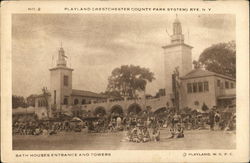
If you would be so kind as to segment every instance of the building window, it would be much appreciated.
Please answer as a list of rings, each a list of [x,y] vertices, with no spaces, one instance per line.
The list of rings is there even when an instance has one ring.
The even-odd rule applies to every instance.
[[[231,83],[231,88],[234,88],[234,83]]]
[[[56,90],[54,90],[54,104],[56,104]]]
[[[204,92],[209,91],[209,85],[207,81],[205,82],[204,83]]]
[[[217,86],[220,87],[220,82],[221,84],[220,80],[217,80]]]
[[[197,91],[197,83],[193,83],[193,92],[196,93]]]
[[[68,98],[65,97],[64,100],[63,104],[64,102],[64,105],[68,105]]]
[[[84,99],[82,99],[82,104],[86,104],[86,100]]]
[[[68,76],[64,75],[64,86],[68,86]]]
[[[187,83],[187,91],[188,93],[192,93],[192,84],[191,83]]]
[[[77,105],[79,102],[79,100],[77,99],[74,100],[74,105]]]
[[[228,89],[229,87],[229,82],[227,81],[225,81],[225,88]]]
[[[201,82],[199,82],[198,85],[199,92],[203,92],[203,83]]]

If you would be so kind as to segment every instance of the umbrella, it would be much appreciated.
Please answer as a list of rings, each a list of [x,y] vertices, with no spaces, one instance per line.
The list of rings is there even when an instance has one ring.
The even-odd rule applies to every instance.
[[[70,121],[81,122],[83,121],[80,119],[81,118],[76,117],[75,117]]]

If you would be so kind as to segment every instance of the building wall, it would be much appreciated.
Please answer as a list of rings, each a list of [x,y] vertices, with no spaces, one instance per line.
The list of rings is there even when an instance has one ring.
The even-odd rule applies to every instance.
[[[180,76],[183,76],[190,72],[192,69],[192,51],[191,53],[192,48],[191,47],[183,46],[182,47],[182,63],[180,71],[180,73],[181,71]]]
[[[127,113],[128,109],[130,106],[135,104],[138,105],[143,111],[146,107],[150,107],[152,112],[156,111],[156,110],[166,106],[166,98],[165,96],[161,96],[160,98],[147,99],[146,101],[143,99],[137,100],[135,101],[134,99],[128,100],[129,99],[121,100],[112,101],[108,100],[107,102],[100,102],[88,104],[82,105],[78,105],[80,106],[82,110],[94,112],[96,108],[101,107],[105,109],[106,113],[110,113],[112,108],[117,106],[122,108],[123,112],[126,113]],[[64,105],[61,109],[66,111],[67,109],[72,107],[73,106],[68,106]]]
[[[165,87],[166,95],[171,94],[172,94],[172,78],[173,70],[174,72],[176,66],[180,66],[182,62],[182,58],[181,54],[182,50],[181,46],[174,46],[172,47],[164,48],[164,57],[165,75]]]
[[[56,103],[57,104],[59,104],[61,102],[59,97],[61,96],[59,96],[61,93],[61,89],[60,80],[61,74],[59,73],[60,71],[53,70],[51,71],[50,72],[50,87],[51,99],[51,103],[52,105]],[[54,91],[56,91],[56,95],[55,93]]]
[[[171,98],[172,90],[172,75],[176,67],[179,67],[179,75],[182,76],[186,74],[192,70],[192,58],[191,47],[188,47],[182,44],[177,45],[164,47],[164,55],[165,75],[165,86],[167,101],[170,104],[172,104]]]
[[[63,101],[66,96],[68,98],[68,102],[71,103],[71,97],[70,99],[72,92],[72,71],[67,69],[63,69],[62,71],[61,69],[61,93],[62,91],[61,96],[61,103],[59,104],[63,104]],[[65,75],[68,76],[68,86],[65,86],[64,83],[64,77]]]
[[[13,109],[12,113],[13,115],[17,115],[21,114],[22,115],[34,113],[36,116],[37,114],[38,119],[41,119],[49,117],[47,115],[49,114],[47,114],[48,112],[46,107],[42,106],[38,107],[32,107],[24,108],[20,107],[16,109]]]
[[[52,115],[51,107],[51,103],[52,101],[50,95],[48,98],[48,109],[47,111],[46,105],[45,98],[41,96],[39,98],[38,96],[35,100],[35,112],[37,115],[39,119],[43,118],[48,116],[48,113],[50,118]]]
[[[236,85],[236,84],[235,80],[230,79],[228,78],[224,78],[216,76],[215,79],[215,91],[216,97],[221,96],[223,96],[225,92],[225,90],[235,89]],[[229,84],[229,88],[226,88],[225,86],[226,80]],[[220,81],[220,85],[218,85],[218,80]],[[231,87],[231,84],[233,84],[233,87]]]
[[[55,69],[51,70],[51,77],[50,75],[51,83],[50,87],[51,97],[52,101],[51,102],[52,106],[56,102],[56,104],[58,107],[62,104],[65,97],[69,98],[68,99],[68,103],[71,103],[71,99],[70,97],[72,93],[72,73],[71,69],[63,68],[59,68],[61,69]],[[68,86],[65,86],[64,83],[64,77],[65,75],[68,76]],[[55,99],[55,90],[56,92],[56,100]]]
[[[209,108],[213,108],[211,107],[216,106],[216,92],[215,77],[213,76],[207,76],[209,77],[204,77],[187,79],[183,79],[181,83],[181,104],[180,102],[181,109],[185,107],[188,107],[193,109],[197,109],[201,110],[201,108],[204,102],[208,107]],[[200,82],[204,82],[207,81],[209,86],[209,91],[198,92],[194,93],[188,93],[187,86],[188,83]],[[199,105],[195,105],[195,101],[198,101]]]

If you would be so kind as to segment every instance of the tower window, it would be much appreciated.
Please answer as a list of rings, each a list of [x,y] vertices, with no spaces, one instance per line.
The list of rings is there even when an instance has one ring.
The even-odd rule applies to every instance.
[[[64,86],[68,86],[68,76],[64,75]]]
[[[234,83],[231,83],[231,88],[234,88]]]

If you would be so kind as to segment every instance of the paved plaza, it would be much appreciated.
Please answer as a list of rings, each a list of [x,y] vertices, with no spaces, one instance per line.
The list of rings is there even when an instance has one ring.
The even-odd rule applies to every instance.
[[[13,150],[174,150],[209,149],[236,149],[236,137],[235,132],[215,131],[203,130],[199,130],[185,131],[185,137],[177,139],[169,139],[170,135],[169,129],[161,129],[161,138],[160,142],[135,143],[131,142],[124,141],[126,132],[107,133],[88,133],[84,131],[77,133],[74,132],[60,133],[56,135],[42,136],[44,135],[34,136],[29,136],[17,135],[13,136]]]

